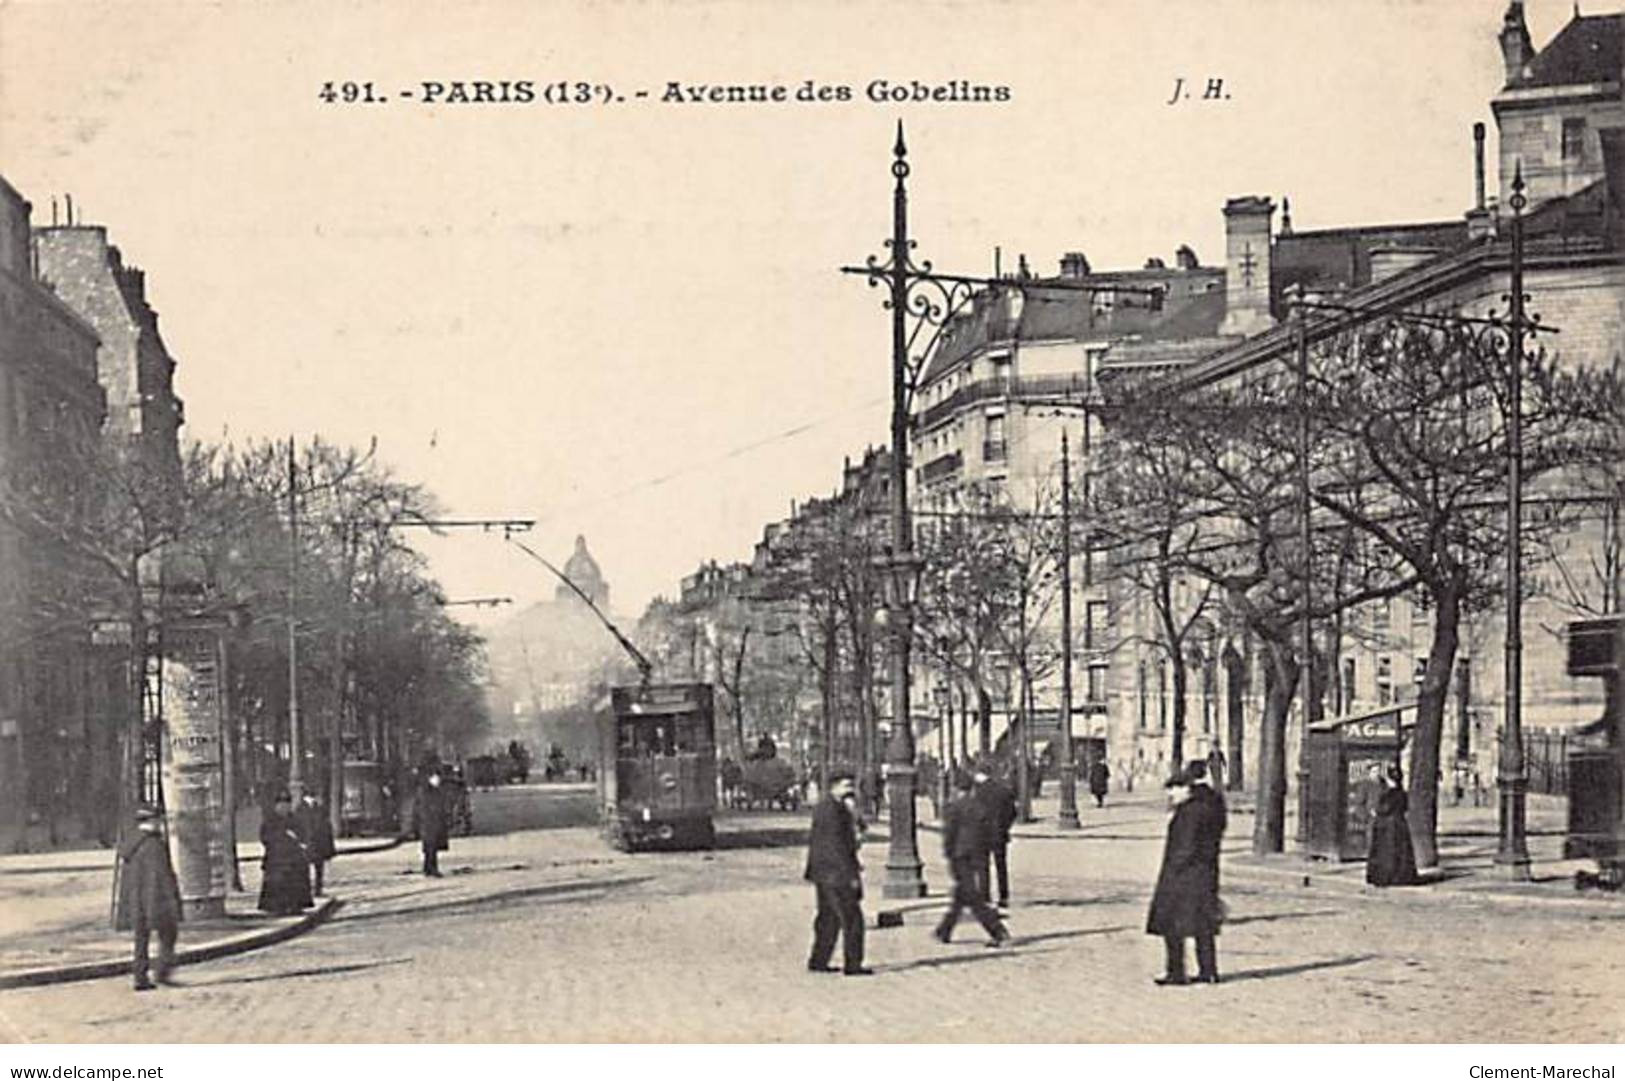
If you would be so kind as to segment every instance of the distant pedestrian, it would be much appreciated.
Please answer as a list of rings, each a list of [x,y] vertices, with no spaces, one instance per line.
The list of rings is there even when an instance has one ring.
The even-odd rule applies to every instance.
[[[827,793],[814,811],[804,878],[815,885],[817,906],[813,930],[814,938],[806,968],[813,972],[835,972],[830,964],[837,937],[842,939],[845,976],[872,976],[872,970],[864,966],[864,918],[860,904],[862,896],[861,866],[857,857],[859,844],[858,829],[848,804],[855,792],[851,774],[836,774],[831,777]]]
[[[149,977],[150,966],[149,953],[151,932],[157,931],[159,938],[157,983],[170,984],[182,911],[178,885],[161,828],[161,817],[157,809],[144,805],[135,812],[136,828],[119,849],[122,866],[119,881],[119,903],[121,914],[129,921],[133,934],[133,975],[135,991],[151,990],[155,985]]]
[[[320,897],[324,892],[325,863],[337,853],[333,830],[327,810],[313,792],[307,791],[303,795],[295,816],[301,841],[304,845],[311,873],[313,896]]]
[[[1224,824],[1222,806],[1214,793],[1193,796],[1193,779],[1188,772],[1172,776],[1166,784],[1173,808],[1166,839],[1163,860],[1147,920],[1146,933],[1163,937],[1166,955],[1165,973],[1153,981],[1161,986],[1187,985],[1184,939],[1195,938],[1198,964],[1197,983],[1219,983],[1215,946],[1222,913],[1218,895],[1218,855]],[[1205,778],[1205,765],[1198,779]]]
[[[988,825],[980,868],[984,895],[992,896],[992,882],[990,871],[996,872],[998,905],[1002,909],[1008,909],[1011,895],[1008,866],[1008,851],[1012,827],[1018,815],[1015,793],[1010,786],[984,766],[975,772],[975,796],[983,808]]]
[[[1227,761],[1223,752],[1216,744],[1210,749],[1206,758],[1206,770],[1212,788],[1217,792],[1223,792],[1225,788]]]
[[[414,814],[423,856],[422,874],[428,877],[442,877],[438,863],[439,852],[449,849],[449,804],[439,765],[430,766],[418,790],[414,806]]]
[[[279,915],[295,914],[313,905],[307,858],[297,822],[293,814],[291,797],[285,789],[275,795],[272,808],[263,818],[260,829],[260,839],[264,850],[261,863],[262,883],[258,906],[264,912]]]
[[[1088,783],[1090,792],[1097,802],[1097,807],[1103,807],[1108,790],[1111,772],[1104,758],[1096,758],[1090,767]]]
[[[962,910],[968,907],[989,935],[989,946],[1007,945],[1010,937],[999,916],[989,904],[986,889],[986,868],[989,853],[996,831],[990,808],[969,780],[962,777],[956,781],[957,796],[945,808],[943,831],[944,849],[950,865],[953,887],[949,906],[933,934],[942,942],[949,943]]]
[[[1371,828],[1366,871],[1366,881],[1373,886],[1414,885],[1418,880],[1416,862],[1407,820],[1408,799],[1402,784],[1402,774],[1398,764],[1390,764],[1380,778],[1383,788],[1378,800]]]

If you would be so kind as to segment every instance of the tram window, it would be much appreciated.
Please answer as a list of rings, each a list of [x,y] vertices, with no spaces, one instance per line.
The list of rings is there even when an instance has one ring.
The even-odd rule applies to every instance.
[[[709,734],[701,718],[689,717],[678,722],[677,753],[700,753],[710,748]]]

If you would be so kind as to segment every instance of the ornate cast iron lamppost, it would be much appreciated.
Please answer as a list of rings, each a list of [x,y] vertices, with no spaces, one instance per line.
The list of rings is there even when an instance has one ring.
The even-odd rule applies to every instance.
[[[908,430],[912,395],[920,375],[950,322],[984,288],[1134,295],[1146,297],[1149,310],[1161,311],[1162,289],[1074,282],[1017,282],[935,272],[928,260],[915,265],[911,256],[915,243],[908,235],[906,179],[910,173],[902,125],[899,120],[893,154],[893,235],[886,243],[890,257],[884,262],[871,255],[863,267],[841,267],[842,272],[864,276],[872,287],[885,287],[889,294],[883,305],[892,316],[891,514],[892,540],[887,576],[892,632],[889,636],[893,725],[885,756],[890,836],[883,895],[892,898],[922,897],[926,889],[916,840],[914,739],[909,707],[909,667],[913,628],[913,596],[920,570],[914,549],[907,495]],[[915,346],[926,327],[934,328],[921,348]]]

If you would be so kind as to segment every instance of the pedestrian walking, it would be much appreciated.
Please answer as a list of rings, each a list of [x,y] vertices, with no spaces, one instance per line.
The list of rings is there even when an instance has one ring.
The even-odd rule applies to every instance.
[[[264,850],[261,863],[262,884],[258,905],[260,910],[277,915],[295,914],[312,905],[308,864],[297,821],[293,814],[291,797],[285,789],[275,795],[272,808],[263,818],[260,829],[260,839]]]
[[[974,773],[975,785],[974,794],[984,810],[988,828],[982,860],[979,865],[984,896],[992,896],[992,882],[990,871],[996,872],[999,909],[1008,909],[1010,901],[1010,887],[1008,865],[1008,850],[1012,827],[1018,814],[1015,794],[1011,787],[985,767],[981,767]]]
[[[311,874],[313,897],[323,896],[325,865],[337,852],[332,826],[327,810],[312,792],[307,791],[303,795],[295,816],[300,838],[305,848]]]
[[[133,933],[133,959],[132,968],[135,991],[151,990],[155,985],[150,976],[150,934],[156,930],[159,938],[157,984],[174,984],[171,975],[182,912],[178,885],[161,827],[161,814],[151,806],[143,805],[135,812],[136,828],[120,848],[122,866],[119,881],[120,915],[128,921]]]
[[[1195,779],[1189,770],[1171,777],[1166,784],[1173,810],[1168,828],[1162,864],[1147,919],[1146,932],[1163,938],[1166,955],[1165,973],[1153,981],[1162,987],[1188,984],[1184,939],[1195,938],[1199,983],[1219,983],[1215,944],[1222,915],[1218,894],[1218,853],[1224,827],[1222,803],[1213,792],[1193,795],[1193,789],[1207,786],[1192,782],[1206,777],[1205,763]]]
[[[943,827],[944,850],[950,865],[953,887],[949,906],[934,933],[940,942],[948,943],[963,909],[969,908],[988,934],[990,947],[1007,945],[1011,938],[997,912],[989,905],[986,890],[986,867],[996,828],[989,808],[974,785],[962,776],[956,783],[957,795],[945,809]]]
[[[1111,772],[1104,758],[1098,758],[1090,765],[1088,783],[1090,792],[1097,802],[1097,808],[1103,807],[1105,798],[1107,794]]]
[[[1418,880],[1413,844],[1409,831],[1407,815],[1408,799],[1402,784],[1402,773],[1398,764],[1391,764],[1378,776],[1383,788],[1376,806],[1371,828],[1365,881],[1374,886],[1415,885]]]
[[[851,774],[837,774],[830,777],[829,789],[814,811],[804,878],[815,885],[817,907],[813,930],[814,937],[806,968],[812,972],[834,972],[830,963],[838,935],[843,944],[844,975],[866,976],[874,973],[864,965],[864,918],[860,904],[862,896],[861,866],[857,857],[859,845],[858,828],[848,802],[854,798],[854,781]]]
[[[438,863],[439,852],[449,849],[448,801],[439,765],[430,766],[418,790],[414,805],[414,815],[422,851],[422,873],[427,877],[442,877]]]
[[[1206,758],[1206,769],[1210,784],[1215,792],[1223,792],[1225,785],[1227,762],[1223,751],[1216,745],[1210,749]]]

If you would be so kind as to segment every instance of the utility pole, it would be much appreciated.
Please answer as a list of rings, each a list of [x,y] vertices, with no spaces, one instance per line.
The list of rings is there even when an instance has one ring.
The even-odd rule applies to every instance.
[[[287,462],[289,536],[290,540],[290,572],[288,586],[288,606],[287,629],[289,730],[290,762],[288,784],[292,799],[297,803],[303,795],[303,770],[298,693],[298,655],[296,625],[298,576],[300,568],[298,515],[296,495],[297,479],[294,438],[290,435]]]
[[[1313,556],[1311,522],[1311,481],[1309,461],[1310,435],[1310,417],[1308,393],[1309,349],[1307,321],[1308,313],[1301,303],[1304,299],[1304,287],[1299,283],[1296,293],[1296,330],[1297,388],[1299,415],[1298,447],[1299,515],[1300,543],[1303,553],[1302,610],[1300,622],[1300,645],[1302,672],[1302,719],[1297,767],[1298,801],[1295,841],[1301,849],[1307,847],[1309,835],[1308,825],[1310,801],[1309,727],[1312,719],[1313,681],[1313,651],[1311,609],[1313,574]]]
[[[1068,433],[1063,422],[1062,430],[1061,612],[1062,664],[1062,699],[1060,709],[1060,726],[1061,746],[1058,766],[1060,794],[1058,824],[1061,829],[1078,829],[1080,825],[1076,799],[1076,780],[1072,733],[1072,660],[1071,498]]]

